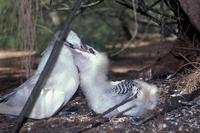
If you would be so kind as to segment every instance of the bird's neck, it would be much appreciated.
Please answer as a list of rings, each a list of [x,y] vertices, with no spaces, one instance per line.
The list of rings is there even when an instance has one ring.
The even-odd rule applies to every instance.
[[[110,85],[111,87],[109,80],[108,82],[106,74],[102,73],[84,73],[86,74],[82,74],[80,75],[81,81],[81,87],[83,91],[87,97],[95,96],[95,94],[101,94],[106,92],[110,90]]]

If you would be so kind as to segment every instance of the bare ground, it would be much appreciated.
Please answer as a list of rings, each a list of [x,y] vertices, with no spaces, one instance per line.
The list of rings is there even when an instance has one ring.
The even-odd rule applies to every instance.
[[[154,83],[159,86],[160,90],[160,99],[159,104],[155,110],[151,111],[144,115],[140,117],[136,118],[127,117],[113,118],[104,122],[101,122],[105,120],[101,118],[97,124],[93,119],[97,114],[93,113],[88,107],[85,98],[80,90],[76,93],[72,99],[59,113],[54,116],[50,118],[39,120],[32,120],[30,119],[25,123],[20,132],[23,133],[53,133],[57,132],[61,133],[81,131],[81,132],[103,132],[108,133],[129,132],[139,132],[143,133],[150,132],[148,133],[160,132],[171,132],[169,133],[182,132],[196,133],[200,132],[200,96],[189,102],[184,104],[163,114],[159,114],[151,120],[141,125],[135,125],[133,121],[139,120],[147,117],[157,112],[163,108],[165,101],[171,98],[171,95],[175,95],[179,93],[180,90],[176,90],[174,87],[174,83],[176,83],[179,77],[175,77],[175,78],[167,80],[163,78],[150,81]],[[136,46],[135,51],[133,55],[125,56],[132,53],[125,51],[126,54],[123,54],[117,58],[111,60],[111,64],[110,79],[117,80],[115,79],[133,78],[127,72],[131,70],[135,71],[147,66],[154,62],[156,57],[155,53],[155,49],[159,47],[157,42],[153,42],[148,45],[140,45]],[[1,94],[11,90],[19,85],[26,80],[25,76],[25,72],[20,68],[18,60],[19,60],[21,56],[16,57],[1,58],[0,63],[0,74]],[[11,132],[15,123],[17,119],[14,116],[0,115],[0,133],[7,133]],[[144,39],[141,43],[145,43]],[[0,55],[3,54],[3,52],[0,52]],[[83,131],[81,129],[86,129]],[[136,44],[140,44],[139,42]]]

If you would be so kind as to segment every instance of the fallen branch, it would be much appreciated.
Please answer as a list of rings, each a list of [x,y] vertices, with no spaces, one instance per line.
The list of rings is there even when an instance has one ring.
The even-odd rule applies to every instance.
[[[112,107],[103,113],[93,118],[93,119],[88,122],[89,124],[84,125],[82,129],[77,130],[76,133],[78,133],[89,130],[94,127],[96,127],[104,123],[109,121],[109,120],[108,118],[104,118],[104,119],[100,121],[98,120],[102,118],[119,107],[135,99],[136,97],[136,95],[132,96],[132,95],[130,96],[125,99],[120,103]],[[118,117],[122,115],[123,115],[123,113],[133,108],[134,107],[131,107],[125,110],[126,111],[121,112],[114,117]],[[87,126],[90,125],[92,126]]]

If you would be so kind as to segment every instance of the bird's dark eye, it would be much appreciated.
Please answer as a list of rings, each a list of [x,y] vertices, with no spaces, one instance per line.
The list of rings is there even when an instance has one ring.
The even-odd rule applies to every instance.
[[[95,55],[95,51],[91,48],[89,48],[89,52]]]

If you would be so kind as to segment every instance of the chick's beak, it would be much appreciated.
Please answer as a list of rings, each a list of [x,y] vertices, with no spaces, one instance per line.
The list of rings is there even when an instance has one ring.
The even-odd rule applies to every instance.
[[[83,52],[88,52],[88,49],[86,45],[82,44],[81,45],[81,46],[79,50]]]
[[[77,49],[78,50],[82,52],[86,52],[89,53],[88,47],[84,44],[82,43],[81,42],[80,47],[74,47],[74,45],[73,44],[69,42],[66,42],[63,44],[75,50]]]

